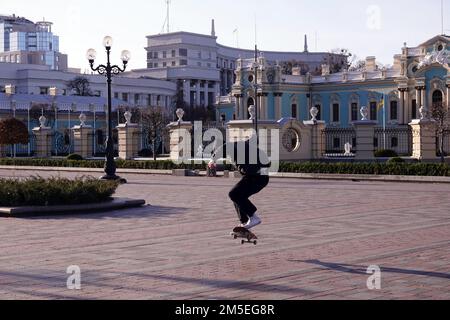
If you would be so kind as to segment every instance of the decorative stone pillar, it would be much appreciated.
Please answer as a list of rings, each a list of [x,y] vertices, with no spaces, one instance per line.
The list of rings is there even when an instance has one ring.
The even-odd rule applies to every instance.
[[[436,139],[436,126],[435,121],[423,117],[422,119],[418,120],[414,120],[410,123],[413,133],[413,153],[412,158],[414,158],[423,161],[429,160],[433,160],[437,158]]]
[[[282,118],[282,97],[283,93],[274,93],[275,99],[275,120],[278,120]]]
[[[192,152],[191,133],[193,126],[191,122],[187,122],[183,121],[184,112],[182,109],[178,109],[176,112],[178,118],[178,122],[173,122],[168,125],[170,138],[170,157],[172,161],[179,163],[192,158]]]
[[[323,139],[323,132],[325,129],[326,125],[325,121],[318,121],[317,118],[319,110],[313,106],[310,111],[311,116],[312,120],[302,122],[306,125],[311,128],[311,154],[312,160],[317,160],[322,158],[326,150],[325,139]]]
[[[125,124],[121,124],[117,127],[118,133],[119,154],[119,158],[123,160],[129,160],[133,159],[138,156],[139,148],[139,133],[140,129],[138,124],[131,123],[131,119],[132,115],[128,110],[124,115],[126,122]]]
[[[377,121],[373,121],[367,120],[369,115],[368,108],[364,105],[361,109],[362,120],[357,121],[353,123],[356,133],[356,154],[355,159],[361,161],[374,160],[374,141],[375,131],[374,129],[377,124]]]
[[[36,138],[36,149],[35,156],[39,158],[46,158],[51,157],[52,139],[51,134],[52,136],[51,128],[45,126],[47,119],[43,116],[39,117],[40,127],[37,127],[32,130]]]
[[[93,143],[92,138],[93,130],[91,126],[85,124],[86,120],[86,116],[83,112],[79,117],[80,121],[80,125],[76,126],[72,128],[74,140],[74,153],[78,154],[84,158],[88,158],[92,157],[93,153]]]

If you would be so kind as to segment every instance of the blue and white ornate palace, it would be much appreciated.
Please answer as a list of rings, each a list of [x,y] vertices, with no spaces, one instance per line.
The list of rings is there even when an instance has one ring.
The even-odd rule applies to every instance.
[[[439,35],[414,48],[407,47],[405,43],[401,54],[395,55],[393,66],[386,68],[378,68],[375,57],[367,57],[364,69],[357,71],[344,71],[337,73],[330,73],[330,66],[323,64],[321,76],[301,75],[300,70],[293,69],[292,75],[283,74],[280,64],[269,62],[260,54],[257,65],[258,71],[256,80],[254,75],[255,65],[254,60],[238,60],[236,68],[236,81],[229,96],[219,97],[217,103],[217,115],[225,121],[249,119],[248,107],[255,104],[255,99],[258,99],[259,115],[260,120],[278,120],[284,118],[292,118],[302,121],[311,119],[310,109],[316,107],[319,111],[318,119],[326,122],[327,126],[348,127],[355,121],[360,120],[360,110],[362,106],[368,106],[370,119],[378,121],[380,125],[394,126],[405,125],[421,117],[420,108],[426,111],[434,103],[442,103],[448,107],[449,103],[450,71],[449,63],[450,37],[445,35]],[[380,108],[380,102],[384,99],[384,108]]]

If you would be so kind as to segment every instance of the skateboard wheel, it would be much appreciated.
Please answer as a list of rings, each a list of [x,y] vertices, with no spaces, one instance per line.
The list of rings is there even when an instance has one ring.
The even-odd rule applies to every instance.
[[[236,234],[234,237],[235,241],[237,238]]]
[[[257,245],[257,241],[254,241],[254,245],[256,246]]]
[[[244,245],[245,243],[244,239],[243,241],[242,239],[241,244]]]

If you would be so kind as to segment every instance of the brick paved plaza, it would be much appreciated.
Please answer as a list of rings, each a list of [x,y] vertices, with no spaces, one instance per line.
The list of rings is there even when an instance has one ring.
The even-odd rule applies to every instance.
[[[20,219],[0,218],[0,299],[450,299],[450,184],[422,184],[378,183],[273,179],[268,188],[254,198],[265,224],[255,229],[261,240],[258,246],[248,245],[242,246],[227,235],[237,222],[233,207],[226,195],[236,179],[180,178],[165,176],[125,175],[130,183],[120,187],[117,196],[145,199],[151,206],[126,211],[59,217],[39,217]],[[66,268],[71,265],[79,265],[82,273],[82,290],[68,291]],[[382,271],[381,290],[368,290],[366,269],[371,265],[379,265]],[[28,176],[31,172],[1,170],[0,176]]]

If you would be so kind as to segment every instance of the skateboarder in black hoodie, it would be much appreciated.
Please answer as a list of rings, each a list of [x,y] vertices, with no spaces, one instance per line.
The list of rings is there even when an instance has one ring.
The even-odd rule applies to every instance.
[[[252,140],[228,143],[217,150],[213,156],[211,162],[215,163],[221,158],[230,158],[243,177],[229,193],[230,198],[234,204],[241,223],[238,227],[243,227],[249,230],[262,223],[261,219],[257,214],[257,209],[253,203],[248,199],[263,190],[269,183],[269,169],[271,165],[266,153],[257,147],[257,142]]]

